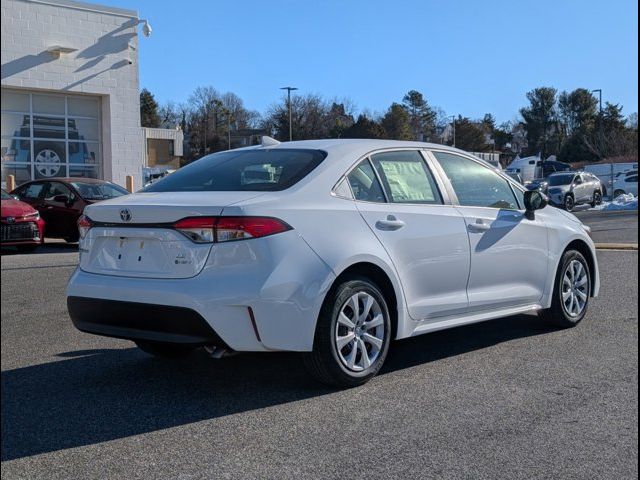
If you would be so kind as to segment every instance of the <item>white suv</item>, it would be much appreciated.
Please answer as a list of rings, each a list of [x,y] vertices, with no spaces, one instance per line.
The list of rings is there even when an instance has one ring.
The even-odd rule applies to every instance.
[[[372,140],[321,140],[280,144],[272,140],[260,146],[214,154],[197,161],[136,194],[87,207],[80,223],[80,262],[68,285],[68,308],[75,326],[85,332],[134,340],[144,351],[161,356],[181,356],[202,345],[212,351],[302,351],[310,372],[323,382],[344,386],[359,385],[377,374],[385,359],[391,341],[438,330],[526,312],[536,312],[560,327],[574,327],[586,314],[589,298],[598,294],[599,280],[595,249],[586,228],[574,215],[548,207],[543,193],[526,189],[484,162],[462,151],[431,144]]]

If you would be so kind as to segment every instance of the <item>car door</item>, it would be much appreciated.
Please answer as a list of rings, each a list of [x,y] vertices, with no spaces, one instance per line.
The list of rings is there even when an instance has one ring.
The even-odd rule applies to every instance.
[[[471,266],[467,289],[470,312],[497,308],[536,304],[543,295],[548,276],[548,246],[547,229],[539,214],[534,217],[526,215],[522,207],[523,192],[493,169],[476,159],[445,151],[432,151],[438,162],[438,167],[448,180],[448,187],[457,209],[465,219],[471,251]]]
[[[470,265],[469,246],[464,219],[454,207],[446,203],[447,197],[443,195],[422,153],[417,150],[400,150],[376,153],[365,159],[349,173],[348,178],[358,210],[390,256],[399,275],[410,316],[417,320],[421,320],[466,312],[468,303],[466,289]]]
[[[30,205],[34,208],[39,211],[42,209],[42,203],[46,185],[45,182],[33,182],[20,186],[11,193],[16,195],[20,200]]]
[[[590,201],[591,199],[589,194],[590,190],[590,185],[589,183],[582,174],[576,174],[573,181],[573,191],[574,197],[576,204],[580,203],[584,203],[588,200]]]
[[[42,215],[45,221],[48,235],[61,238],[74,238],[77,230],[76,225],[76,221],[79,215],[76,206],[79,200],[77,195],[67,186],[60,182],[48,182],[45,192],[43,202]],[[59,198],[63,196],[69,200],[64,201]]]

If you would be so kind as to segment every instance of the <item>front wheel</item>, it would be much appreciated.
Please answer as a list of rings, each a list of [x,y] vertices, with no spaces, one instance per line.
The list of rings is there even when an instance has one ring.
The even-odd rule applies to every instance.
[[[614,191],[614,199],[620,196],[625,194],[625,191],[619,189]]]
[[[591,274],[588,263],[582,254],[575,250],[569,250],[564,253],[556,276],[551,308],[539,312],[540,316],[550,324],[563,328],[574,327],[583,319],[587,312],[591,287]]]
[[[153,356],[164,358],[179,358],[184,357],[191,353],[196,348],[189,346],[187,346],[176,344],[148,341],[135,341],[136,345],[144,352]]]
[[[575,201],[572,195],[566,195],[564,203],[564,207],[566,211],[571,212],[575,206]]]
[[[322,383],[342,387],[351,387],[363,384],[377,374],[384,362],[388,351],[391,333],[391,324],[389,311],[384,297],[376,285],[365,277],[355,277],[345,281],[330,291],[321,309],[315,335],[313,351],[304,355],[305,365],[310,373]]]

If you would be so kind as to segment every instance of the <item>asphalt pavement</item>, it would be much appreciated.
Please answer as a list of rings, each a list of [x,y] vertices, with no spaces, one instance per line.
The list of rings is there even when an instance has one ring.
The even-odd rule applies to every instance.
[[[589,225],[592,229],[592,237],[596,243],[617,243],[638,244],[638,211],[606,211],[582,210],[574,213],[584,224]]]
[[[66,315],[64,286],[76,263],[77,254],[47,246],[40,255],[3,255],[1,278],[2,479],[98,478],[183,479],[278,478],[523,478],[637,478],[638,468],[638,281],[637,252],[599,251],[603,288],[582,324],[568,331],[550,328],[534,315],[521,315],[395,342],[382,374],[358,389],[335,391],[310,381],[296,354],[245,354],[214,361],[201,351],[182,361],[164,361],[149,357],[129,342],[87,335],[75,330]]]

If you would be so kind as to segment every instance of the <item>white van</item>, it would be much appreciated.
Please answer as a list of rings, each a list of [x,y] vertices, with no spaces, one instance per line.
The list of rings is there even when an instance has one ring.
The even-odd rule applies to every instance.
[[[504,171],[508,173],[519,174],[524,184],[527,184],[536,179],[543,178],[552,173],[566,171],[571,171],[571,165],[564,163],[555,160],[555,156],[551,156],[545,161],[541,160],[539,156],[530,156],[532,157],[518,158],[514,159],[511,163]]]

